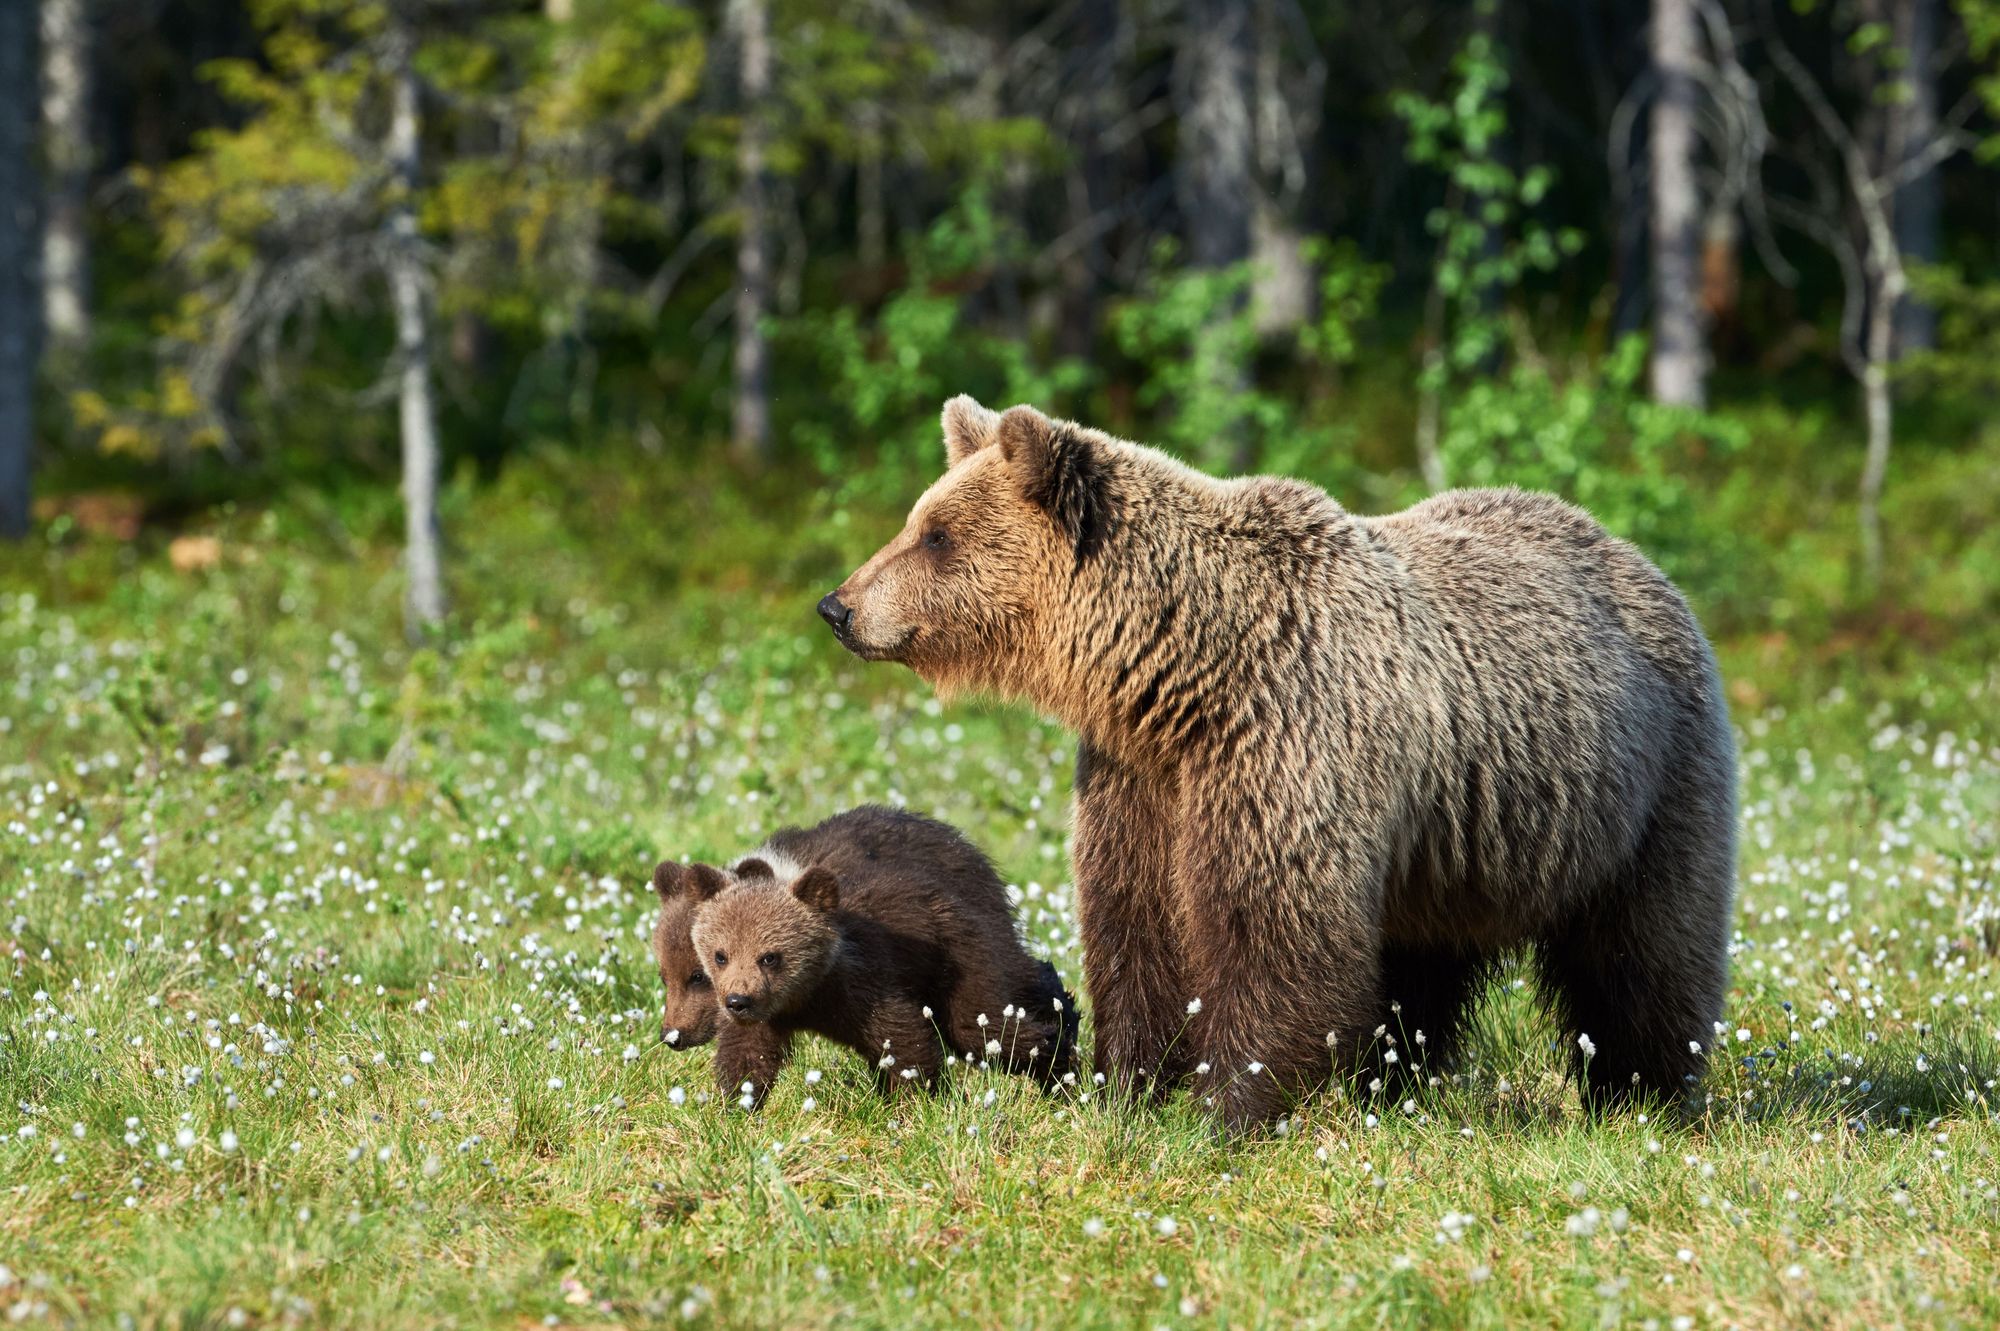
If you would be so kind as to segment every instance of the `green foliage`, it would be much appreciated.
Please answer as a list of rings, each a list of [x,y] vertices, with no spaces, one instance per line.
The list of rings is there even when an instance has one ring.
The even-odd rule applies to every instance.
[[[975,274],[1021,257],[1021,239],[990,206],[983,192],[974,190],[936,222],[909,251],[910,279],[868,320],[852,305],[777,322],[777,337],[826,377],[825,413],[792,420],[787,430],[825,474],[864,486],[874,466],[921,473],[941,466],[937,413],[943,400],[963,391],[997,403],[1034,402],[1055,411],[1090,385],[1089,367],[1073,359],[1045,361],[1017,339],[971,324],[965,317],[963,290]]]
[[[1440,393],[1451,381],[1487,365],[1502,351],[1506,328],[1500,306],[1531,273],[1554,271],[1561,258],[1581,249],[1581,234],[1539,222],[1533,210],[1544,201],[1556,175],[1548,165],[1510,166],[1500,151],[1509,126],[1503,96],[1510,82],[1505,53],[1489,33],[1475,29],[1453,61],[1454,87],[1442,102],[1407,91],[1395,96],[1394,107],[1408,129],[1408,160],[1436,172],[1446,184],[1446,201],[1426,214],[1425,227],[1437,240],[1431,283],[1448,308],[1443,357],[1423,369],[1422,389]]]
[[[1581,363],[1569,377],[1560,379],[1541,362],[1519,363],[1504,374],[1465,385],[1455,399],[1440,437],[1440,452],[1454,486],[1510,485],[1553,492],[1586,508],[1616,533],[1636,542],[1672,576],[1690,580],[1716,596],[1731,594],[1724,581],[1752,577],[1734,532],[1709,519],[1707,500],[1696,480],[1705,464],[1725,468],[1748,443],[1745,430],[1725,417],[1654,403],[1643,391],[1646,341],[1627,337],[1602,361]]]
[[[1373,317],[1388,270],[1363,259],[1354,244],[1314,238],[1304,248],[1318,296],[1315,315],[1301,327],[1286,348],[1268,348],[1260,338],[1249,293],[1256,274],[1251,261],[1218,269],[1178,267],[1176,246],[1167,241],[1157,249],[1150,272],[1133,297],[1118,304],[1109,321],[1117,345],[1139,370],[1138,404],[1148,413],[1148,440],[1205,466],[1227,468],[1239,450],[1265,467],[1327,466],[1341,453],[1339,428],[1310,419],[1303,407],[1308,397],[1290,388],[1260,384],[1246,372],[1262,353],[1281,350],[1301,379],[1333,378],[1359,354],[1361,331]]]

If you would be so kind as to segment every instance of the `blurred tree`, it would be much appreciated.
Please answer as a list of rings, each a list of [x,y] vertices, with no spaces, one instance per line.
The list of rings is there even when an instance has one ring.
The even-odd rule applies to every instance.
[[[90,279],[87,193],[90,185],[94,144],[92,136],[92,22],[88,0],[41,0],[41,26],[43,150],[47,168],[43,254],[45,328],[53,346],[70,350],[84,344],[89,336]]]
[[[34,153],[37,121],[36,14],[31,3],[0,4],[0,538],[19,539],[29,531],[34,430],[34,389],[39,337],[39,302],[36,297],[37,200],[40,192]]]
[[[1175,65],[1179,134],[1175,172],[1176,193],[1187,239],[1187,256],[1196,267],[1219,274],[1250,259],[1257,197],[1253,158],[1252,6],[1242,0],[1187,0]],[[1215,358],[1209,368],[1222,378],[1213,387],[1227,395],[1246,386],[1248,367],[1241,359]],[[1233,470],[1248,465],[1249,434],[1240,421],[1225,419],[1216,424],[1230,444]],[[1217,286],[1217,320],[1230,320],[1246,296],[1240,283]]]
[[[1696,158],[1700,84],[1696,0],[1653,0],[1650,37],[1655,83],[1651,115],[1652,286],[1654,334],[1650,375],[1653,398],[1663,404],[1699,407],[1705,402],[1708,355],[1702,309],[1700,205]]]
[[[1772,72],[1772,95],[1787,91],[1801,106],[1808,129],[1788,151],[1799,172],[1816,187],[1810,199],[1767,193],[1773,214],[1821,244],[1836,262],[1842,279],[1841,355],[1862,391],[1867,447],[1858,491],[1861,567],[1867,586],[1878,586],[1884,559],[1879,509],[1894,438],[1894,405],[1890,377],[1895,356],[1895,312],[1910,286],[1896,224],[1897,201],[1914,180],[1971,144],[1963,126],[1978,101],[1971,93],[1918,140],[1913,119],[1905,118],[1892,146],[1882,146],[1880,109],[1896,106],[1910,95],[1900,72],[1908,68],[1907,53],[1896,49],[1893,24],[1811,0],[1794,0],[1793,10],[1820,25],[1836,57],[1824,78],[1796,53],[1768,0],[1760,0],[1760,28]],[[1838,100],[1833,89],[1842,78],[1859,87],[1851,110]]]
[[[386,216],[390,242],[385,260],[393,299],[399,378],[399,404],[406,540],[405,632],[416,642],[443,621],[446,607],[437,514],[440,450],[433,393],[428,309],[428,282],[417,217],[422,182],[422,116],[420,87],[414,67],[415,39],[407,12],[391,5],[382,48],[391,101],[386,145],[387,166],[394,179]]]
[[[246,113],[240,128],[210,132],[195,153],[145,180],[186,289],[168,337],[169,368],[154,407],[169,432],[159,441],[170,448],[210,443],[234,450],[230,423],[245,352],[256,343],[272,353],[320,307],[342,309],[367,303],[370,276],[383,282],[395,333],[387,371],[397,399],[406,519],[406,625],[414,640],[442,620],[445,606],[436,510],[440,458],[429,325],[435,255],[420,226],[429,184],[423,170],[422,27],[434,11],[420,0],[259,0],[264,61],[216,61],[211,76]]]
[[[767,213],[768,178],[765,162],[771,63],[768,0],[731,0],[737,42],[739,104],[737,210],[738,229],[731,451],[740,465],[756,467],[768,462],[770,450],[770,411],[765,323],[772,302]]]
[[[1939,0],[1890,0],[1895,50],[1899,52],[1904,76],[1889,100],[1884,152],[1897,169],[1910,168],[1911,174],[1896,193],[1894,215],[1898,248],[1907,264],[1933,264],[1940,258],[1943,208],[1941,171],[1924,153],[1939,131]],[[1896,308],[1895,344],[1897,356],[1934,347],[1937,335],[1936,313],[1923,297],[1909,292]]]

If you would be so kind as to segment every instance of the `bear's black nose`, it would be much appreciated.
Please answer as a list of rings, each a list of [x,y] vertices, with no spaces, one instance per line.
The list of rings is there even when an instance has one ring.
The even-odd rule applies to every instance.
[[[837,635],[845,635],[853,611],[840,600],[837,592],[828,594],[818,602],[817,611],[824,621],[828,623]]]
[[[725,1000],[725,1007],[732,1013],[743,1013],[749,1011],[753,1004],[753,1000],[748,994],[734,993],[727,996]]]

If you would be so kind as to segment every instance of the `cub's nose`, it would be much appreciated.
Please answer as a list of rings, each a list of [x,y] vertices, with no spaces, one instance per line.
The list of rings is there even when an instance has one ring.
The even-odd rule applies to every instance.
[[[732,993],[725,998],[725,1005],[728,1011],[735,1014],[740,1014],[748,1012],[754,1004],[750,995],[739,993]]]
[[[853,611],[839,599],[838,592],[828,594],[819,601],[817,608],[818,614],[837,634],[845,634]]]

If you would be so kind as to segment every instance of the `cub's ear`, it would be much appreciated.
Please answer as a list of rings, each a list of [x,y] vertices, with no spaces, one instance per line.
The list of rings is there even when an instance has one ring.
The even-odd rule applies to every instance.
[[[689,893],[696,902],[707,901],[719,893],[727,884],[727,878],[720,870],[705,864],[684,865],[671,861],[664,861],[657,866],[653,876],[653,888],[663,902]]]
[[[735,867],[734,872],[741,877],[751,877],[774,878],[776,873],[768,862],[760,858],[753,857],[741,861]]]
[[[1109,522],[1111,505],[1105,462],[1096,443],[1083,431],[1069,422],[1054,422],[1031,406],[1018,405],[1000,415],[994,434],[1005,458],[1021,481],[1026,497],[1047,513],[1064,539],[1073,548],[1079,566],[1102,539]]]
[[[947,451],[948,467],[956,465],[991,442],[999,416],[968,395],[961,394],[945,402],[942,413],[942,428]]]
[[[837,908],[839,896],[838,880],[831,871],[821,866],[816,866],[805,871],[793,884],[791,890],[796,899],[808,906],[821,911],[832,911]]]

